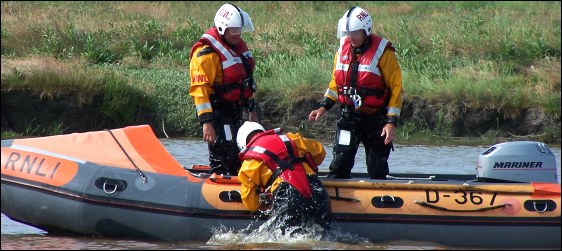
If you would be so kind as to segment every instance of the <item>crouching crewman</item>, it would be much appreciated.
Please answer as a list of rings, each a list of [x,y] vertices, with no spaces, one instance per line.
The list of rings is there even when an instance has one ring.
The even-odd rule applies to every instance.
[[[281,128],[266,131],[259,123],[246,121],[240,128],[237,135],[237,143],[241,151],[239,157],[243,162],[237,178],[241,181],[241,197],[244,205],[249,211],[267,210],[283,234],[304,233],[311,231],[308,224],[316,224],[322,228],[324,232],[330,229],[331,221],[331,208],[329,194],[317,175],[318,167],[327,155],[320,142],[302,137],[299,133],[290,133],[283,134]]]

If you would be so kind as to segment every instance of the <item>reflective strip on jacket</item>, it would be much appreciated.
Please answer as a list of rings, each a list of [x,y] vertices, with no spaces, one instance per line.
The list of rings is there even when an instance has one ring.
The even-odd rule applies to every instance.
[[[256,158],[245,158],[239,172],[238,178],[241,183],[241,190],[242,200],[247,209],[251,211],[257,211],[259,206],[258,187],[264,187],[273,173],[264,160]],[[326,153],[321,143],[317,141],[304,138],[298,133],[286,133],[285,135],[292,141],[297,149],[298,155],[297,157],[304,157],[305,153],[310,153],[313,161],[317,166],[321,164],[325,157]],[[304,171],[307,175],[314,175],[317,173],[308,165],[307,161],[302,163]],[[281,175],[272,183],[271,188],[272,193],[277,188],[280,183],[284,181]]]

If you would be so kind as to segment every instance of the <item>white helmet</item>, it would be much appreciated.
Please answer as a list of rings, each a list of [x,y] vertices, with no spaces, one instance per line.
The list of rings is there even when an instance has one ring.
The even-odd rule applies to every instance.
[[[239,148],[241,150],[245,148],[247,144],[248,136],[253,132],[258,130],[261,131],[265,131],[264,127],[258,123],[254,122],[246,121],[239,129],[237,135],[236,141]]]
[[[368,37],[372,32],[372,19],[369,13],[365,10],[357,6],[355,6],[350,8],[342,17],[338,22],[337,33],[337,38],[339,39],[344,36],[346,36],[348,32],[359,30],[363,29]]]
[[[216,14],[214,19],[214,23],[220,35],[224,35],[226,28],[233,27],[241,27],[243,32],[250,32],[254,31],[254,27],[249,15],[236,6],[232,4],[223,4],[219,9]]]

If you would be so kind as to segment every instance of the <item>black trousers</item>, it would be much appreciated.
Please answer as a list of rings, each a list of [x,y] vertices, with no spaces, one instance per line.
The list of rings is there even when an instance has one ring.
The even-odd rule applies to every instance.
[[[306,231],[304,232],[312,231],[311,224],[317,224],[323,228],[321,235],[330,229],[332,221],[332,213],[329,195],[319,178],[315,175],[309,175],[308,178],[312,191],[312,198],[306,198],[299,193],[293,186],[283,181],[273,192],[273,200],[271,217],[275,217],[275,225],[279,227],[285,235],[290,230],[290,234]]]
[[[214,108],[214,119],[213,124],[217,138],[214,144],[208,143],[210,173],[214,173],[228,175],[238,175],[238,172],[241,166],[241,162],[238,157],[240,151],[236,143],[236,136],[239,129],[243,123],[241,107],[225,107],[223,104],[223,107]]]
[[[333,153],[333,159],[329,167],[329,178],[350,178],[352,169],[354,165],[356,153],[361,142],[365,149],[367,170],[371,179],[386,179],[386,175],[389,175],[388,159],[390,152],[393,148],[392,144],[384,145],[384,137],[381,137],[382,130],[386,123],[384,108],[373,114],[364,114],[358,113],[345,106],[341,106],[336,128],[336,132]]]

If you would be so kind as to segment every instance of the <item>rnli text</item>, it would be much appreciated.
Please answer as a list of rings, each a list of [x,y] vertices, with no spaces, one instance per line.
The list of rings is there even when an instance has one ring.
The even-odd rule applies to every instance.
[[[32,158],[29,154],[22,158],[21,154],[15,152],[11,152],[9,156],[7,161],[5,163],[4,169],[11,168],[12,171],[27,172],[27,174],[31,174],[43,177],[53,178],[55,174],[61,163],[57,162],[54,167],[51,168],[47,166],[43,167],[43,163],[45,162],[45,158],[40,158],[36,156]],[[49,173],[45,172],[50,169]]]

